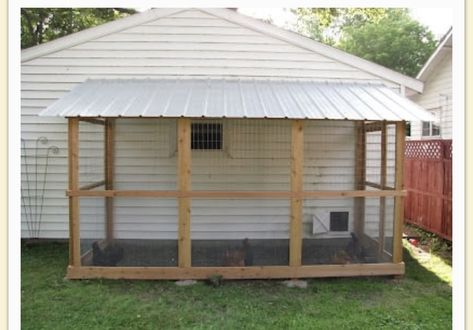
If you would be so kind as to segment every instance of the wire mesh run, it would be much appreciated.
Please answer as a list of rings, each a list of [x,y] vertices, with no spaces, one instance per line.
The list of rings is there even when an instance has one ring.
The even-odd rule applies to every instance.
[[[179,200],[190,200],[190,213],[191,267],[288,266],[291,210],[291,192],[294,188],[296,166],[292,163],[297,157],[291,158],[292,139],[295,131],[290,120],[212,119],[190,119],[190,187],[178,192],[178,136],[176,119],[133,119],[115,119],[113,190],[128,190],[120,197],[80,198],[80,231],[82,263],[89,266],[154,267],[178,267],[178,241],[187,235],[186,230],[179,233],[178,222],[186,220],[187,209],[179,206]],[[385,139],[382,132],[373,126],[365,132],[360,130],[361,123],[348,121],[306,121],[303,126],[303,172],[302,191],[325,191],[382,190],[385,186],[394,185],[395,144],[394,125],[387,125]],[[306,198],[303,203],[303,226],[302,261],[303,265],[392,262],[394,197],[346,198],[346,193],[336,197]],[[81,185],[104,179],[104,127],[81,123],[80,158]],[[241,192],[264,192],[268,196],[244,197]],[[201,197],[187,197],[181,193],[199,192]],[[240,192],[237,198],[229,198],[225,192]],[[215,191],[222,191],[222,197],[215,197]]]

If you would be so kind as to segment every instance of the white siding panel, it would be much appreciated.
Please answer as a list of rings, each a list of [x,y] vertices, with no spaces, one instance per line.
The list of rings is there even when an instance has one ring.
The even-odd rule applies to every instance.
[[[196,59],[196,52],[193,50],[180,50],[178,51],[168,50],[97,50],[91,51],[76,49],[69,49],[58,52],[33,60],[46,59],[76,58],[81,59],[85,57],[90,58],[101,58],[116,59],[121,58],[144,59],[175,59],[179,58],[188,59]],[[198,54],[200,59],[222,59],[267,60],[298,61],[315,61],[320,62],[333,63],[334,61],[320,55],[300,51],[283,53],[283,52],[262,51],[258,52],[247,52],[243,51],[239,52],[211,50],[207,51],[201,50]]]
[[[155,21],[142,25],[143,26],[180,27],[214,27],[236,28],[240,28],[240,26],[236,24],[210,16],[206,17],[200,17],[193,19],[188,18],[190,17],[180,17],[175,15],[171,17],[165,17]]]
[[[174,26],[152,25],[147,24],[135,27],[124,30],[120,33],[114,35],[117,36],[126,34],[149,35],[157,34],[162,35],[206,35],[229,36],[235,35],[244,36],[260,36],[261,33],[250,30],[249,29],[237,26],[226,27],[218,26]],[[108,40],[105,37],[100,40]]]
[[[94,59],[60,58],[62,59],[50,58],[42,58],[34,60],[23,68],[28,68],[32,65],[38,65],[56,67],[67,66],[68,68],[73,67],[142,67],[150,68],[159,67],[188,67],[192,66],[205,67],[225,67],[228,63],[228,59],[200,59],[196,58],[190,59],[175,59],[163,58],[159,59],[141,58],[127,59],[120,58]],[[240,60],[234,59],[232,65],[236,68],[266,68],[289,69],[306,69],[326,71],[339,69],[339,64],[335,62],[321,61],[299,61],[295,63],[285,60]],[[353,68],[347,67],[344,71],[358,72]],[[31,69],[26,69],[23,73],[30,73]]]

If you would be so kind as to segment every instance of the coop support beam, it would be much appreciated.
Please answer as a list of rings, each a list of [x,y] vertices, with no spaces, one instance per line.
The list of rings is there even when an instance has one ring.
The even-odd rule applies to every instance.
[[[366,172],[366,137],[365,122],[356,122],[355,131],[355,139],[356,143],[355,148],[355,189],[359,191],[365,190]],[[358,196],[354,202],[355,207],[354,216],[354,230],[358,237],[362,237],[364,233],[365,200],[365,197]]]
[[[104,158],[105,190],[112,190],[114,187],[114,156],[115,152],[114,147],[115,124],[115,120],[111,118],[105,120],[104,143],[105,156]],[[108,240],[112,240],[114,236],[114,201],[113,197],[105,197],[105,211],[106,221],[105,225],[106,239]]]
[[[105,185],[105,180],[101,180],[103,181],[93,182],[91,183],[80,187],[79,190],[89,190]]]
[[[381,189],[384,190],[386,186],[387,176],[387,127],[384,121],[381,128],[381,146],[380,150],[381,154],[380,182]],[[384,252],[385,238],[385,219],[386,201],[386,197],[380,197],[379,219],[379,223],[378,244],[378,254],[380,258]]]
[[[303,153],[304,149],[303,136],[304,138],[303,124],[303,120],[292,120],[291,139],[291,193],[301,193],[303,190],[303,167],[304,157]],[[302,219],[303,201],[301,197],[293,197],[291,199],[290,235],[289,258],[289,262],[290,266],[300,266],[302,259]]]
[[[187,193],[191,188],[191,126],[190,119],[186,118],[179,118],[178,121],[178,187],[180,193]],[[190,197],[179,196],[178,199],[178,267],[191,267],[191,240],[190,236],[191,206],[191,201]]]
[[[371,182],[367,181],[365,182],[365,186],[366,186],[381,190],[395,190],[395,188],[394,187],[390,187],[386,185],[382,188],[381,184]]]
[[[69,190],[77,190],[79,186],[79,120],[76,118],[68,118],[68,163],[69,185]],[[78,267],[81,263],[80,248],[80,227],[79,196],[69,196],[69,262],[70,266]]]
[[[68,279],[84,279],[97,278],[120,279],[147,279],[152,280],[156,279],[173,280],[198,279],[206,279],[210,276],[220,275],[226,279],[248,279],[305,278],[342,277],[365,276],[374,276],[403,275],[405,271],[405,267],[404,263],[393,264],[391,263],[376,263],[374,264],[357,264],[301,266],[297,267],[281,266],[236,267],[192,267],[188,268],[170,267],[69,267],[67,275]]]
[[[86,122],[92,124],[101,125],[105,126],[106,124],[106,120],[96,119],[98,118],[92,118],[83,117],[79,118],[79,121]]]
[[[405,138],[405,122],[397,122],[396,125],[395,152],[396,156],[395,161],[395,186],[396,190],[402,190],[404,186],[403,180],[404,176],[404,160]],[[398,263],[402,262],[402,235],[404,219],[404,196],[396,196],[395,199],[394,225],[393,242],[393,262]]]
[[[386,190],[353,190],[337,191],[333,190],[325,191],[307,191],[297,192],[275,191],[200,191],[196,190],[187,192],[175,191],[132,190],[77,190],[73,191],[71,190],[66,192],[66,196],[75,196],[92,197],[97,196],[120,197],[138,197],[175,198],[211,198],[215,199],[222,198],[268,198],[272,199],[305,198],[344,198],[367,197],[384,197],[407,196],[406,190],[397,191],[392,188],[386,188]]]

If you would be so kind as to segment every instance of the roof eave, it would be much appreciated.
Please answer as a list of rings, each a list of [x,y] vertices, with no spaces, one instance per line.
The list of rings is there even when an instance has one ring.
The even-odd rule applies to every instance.
[[[439,44],[433,53],[429,58],[420,71],[416,77],[419,81],[425,82],[430,74],[431,68],[433,66],[444,56],[446,50],[446,43],[451,42],[452,34],[452,26],[450,28],[440,41]]]

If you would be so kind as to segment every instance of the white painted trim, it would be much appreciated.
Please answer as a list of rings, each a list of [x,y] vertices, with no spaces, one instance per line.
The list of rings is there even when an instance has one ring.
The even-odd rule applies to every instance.
[[[21,62],[25,62],[36,58],[42,56],[71,47],[116,32],[167,16],[186,10],[185,8],[174,9],[167,8],[163,9],[153,9],[142,13],[136,14],[114,21],[71,34],[43,44],[35,46],[22,50],[21,55]]]
[[[422,68],[418,74],[416,78],[424,82],[426,81],[431,72],[430,68],[440,62],[443,57],[446,53],[447,49],[450,52],[452,48],[446,47],[447,43],[452,42],[452,29],[451,27],[441,40],[439,44],[433,54],[429,58]]]
[[[326,45],[290,31],[285,30],[264,22],[239,14],[231,10],[216,8],[200,8],[201,11],[260,32],[309,50],[314,51],[323,55],[365,71],[380,77],[386,80],[392,81],[405,86],[419,92],[423,92],[423,82],[395,71],[348,53]]]

